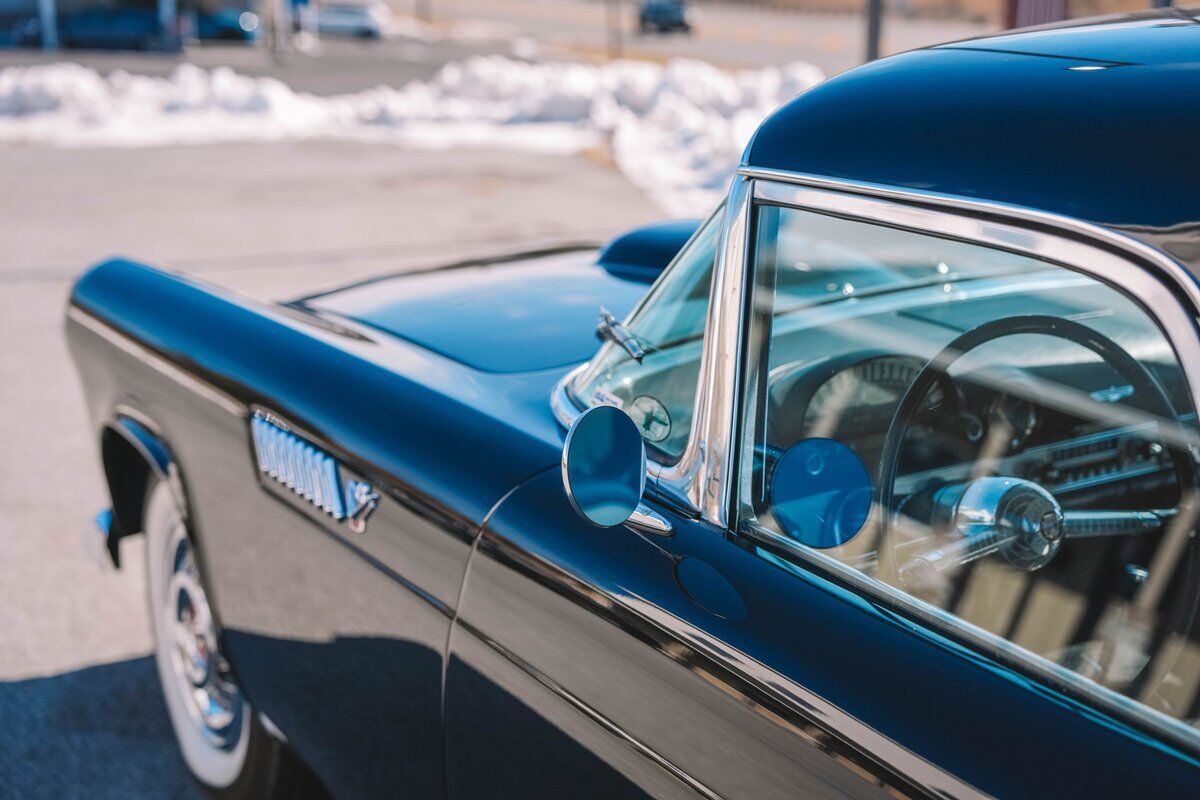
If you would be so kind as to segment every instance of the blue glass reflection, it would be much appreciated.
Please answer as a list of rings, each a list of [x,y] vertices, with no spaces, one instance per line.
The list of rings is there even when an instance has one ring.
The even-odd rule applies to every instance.
[[[805,545],[815,548],[829,548],[845,544],[863,528],[869,513],[872,494],[871,483],[866,468],[856,454],[843,444],[829,439],[808,439],[797,443],[787,450],[775,465],[769,487],[771,511],[780,530]]]

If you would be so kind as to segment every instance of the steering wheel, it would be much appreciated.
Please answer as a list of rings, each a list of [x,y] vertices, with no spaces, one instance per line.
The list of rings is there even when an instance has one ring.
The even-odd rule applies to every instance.
[[[1140,399],[1140,410],[1171,421],[1177,417],[1166,391],[1150,371],[1111,339],[1079,323],[1041,314],[1000,319],[980,325],[951,341],[921,369],[899,403],[883,446],[877,497],[880,516],[875,547],[881,569],[890,572],[904,589],[924,583],[962,564],[997,552],[1014,568],[1031,572],[1048,564],[1066,539],[1105,536],[1121,536],[1157,530],[1180,509],[1064,511],[1056,498],[1040,484],[1014,477],[987,477],[939,486],[897,502],[895,486],[903,442],[926,393],[949,376],[949,368],[965,354],[995,339],[1022,334],[1040,334],[1072,342],[1096,354],[1133,387],[1133,397]],[[912,520],[950,535],[902,563],[897,554],[899,543],[893,541],[901,511],[913,512]],[[1164,436],[1163,440],[1179,484],[1181,500],[1196,488],[1196,468],[1190,453],[1178,436]],[[1193,563],[1200,548],[1193,548]]]

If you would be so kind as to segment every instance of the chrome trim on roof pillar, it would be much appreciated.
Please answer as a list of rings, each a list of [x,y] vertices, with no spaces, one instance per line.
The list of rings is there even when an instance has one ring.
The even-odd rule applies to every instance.
[[[747,264],[749,226],[753,180],[735,176],[726,204],[712,281],[691,431],[683,453],[676,465],[664,466],[652,462],[648,464],[649,476],[654,485],[685,511],[689,510],[716,524],[727,525],[733,451],[732,442],[738,397],[742,313]],[[556,384],[549,401],[556,418],[567,429],[581,411],[569,395],[568,386],[587,365],[583,364],[571,371]]]
[[[738,400],[738,374],[741,358],[741,332],[746,280],[753,181],[745,176],[735,176],[731,187],[723,220],[712,283],[691,433],[683,454],[676,465],[663,468],[658,479],[659,488],[699,512],[704,519],[722,526],[729,524],[729,492],[732,484],[733,438]]]

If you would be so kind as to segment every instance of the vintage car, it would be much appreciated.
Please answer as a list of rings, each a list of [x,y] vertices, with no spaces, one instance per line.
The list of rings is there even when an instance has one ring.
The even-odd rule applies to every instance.
[[[66,333],[85,388],[113,504],[97,528],[114,561],[122,538],[144,531],[158,672],[187,767],[213,795],[466,798],[1200,797],[1200,547],[1197,543],[1200,367],[1200,23],[1171,10],[930,47],[869,64],[807,91],[761,124],[720,208],[704,223],[673,223],[630,232],[603,250],[546,251],[391,276],[272,306],[124,259],[100,264],[78,279],[67,310]]]

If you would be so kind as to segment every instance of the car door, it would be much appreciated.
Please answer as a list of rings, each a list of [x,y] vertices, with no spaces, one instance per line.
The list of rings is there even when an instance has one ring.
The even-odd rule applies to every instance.
[[[623,406],[643,429],[653,459],[647,504],[672,527],[665,533],[635,521],[610,529],[592,527],[570,510],[557,469],[542,473],[508,497],[487,522],[475,548],[450,642],[445,707],[449,795],[458,798],[551,794],[603,797],[971,796],[1196,796],[1200,654],[1196,628],[1195,371],[1200,365],[1193,316],[1147,265],[1088,241],[915,204],[744,179],[731,194],[702,334],[680,335],[679,320],[695,318],[685,290],[694,241],[628,321],[647,354],[640,362],[607,347],[560,388],[558,409],[603,402]]]
[[[766,623],[780,613],[751,614],[741,583],[757,583],[752,571],[766,566],[771,575],[792,579],[735,543],[718,527],[689,513],[666,486],[652,487],[649,502],[670,527],[670,532],[629,526],[600,530],[570,510],[557,468],[535,476],[505,499],[484,526],[473,555],[451,639],[446,682],[447,787],[450,797],[543,796],[602,797],[779,796],[849,797],[880,796],[907,781],[844,742],[828,739],[797,710],[819,701],[796,686],[785,704],[770,700],[770,676],[747,672],[750,662],[732,662],[727,644],[751,618]],[[721,213],[704,224],[634,313],[630,328],[647,347],[640,361],[612,343],[574,377],[573,396],[624,406],[638,422],[656,460],[678,462],[688,446],[715,265],[719,267]],[[561,410],[571,402],[564,383],[555,401]]]

